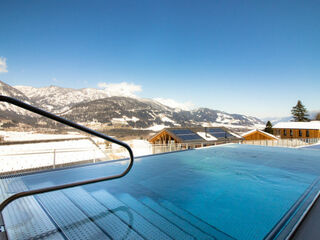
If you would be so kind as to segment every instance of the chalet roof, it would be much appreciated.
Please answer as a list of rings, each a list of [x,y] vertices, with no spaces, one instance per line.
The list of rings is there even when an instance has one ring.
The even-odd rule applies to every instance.
[[[268,136],[275,139],[279,139],[277,137],[271,134],[261,130],[257,129],[252,129],[254,130],[251,130],[240,135],[243,137],[245,137],[255,132],[259,132],[260,133]]]
[[[320,131],[320,121],[312,121],[310,122],[280,122],[273,126],[274,129],[319,129]]]
[[[192,143],[190,142],[197,143],[204,143],[213,142],[226,139],[230,140],[234,140],[241,139],[241,136],[238,135],[234,133],[223,127],[197,127],[193,128],[166,128],[161,131],[152,137],[150,140],[155,138],[159,135],[165,131],[172,137],[179,140],[181,142]]]

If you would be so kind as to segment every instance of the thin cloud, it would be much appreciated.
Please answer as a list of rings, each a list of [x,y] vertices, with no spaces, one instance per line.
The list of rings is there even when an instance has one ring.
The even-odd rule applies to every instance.
[[[123,82],[121,83],[108,83],[102,82],[98,84],[98,87],[104,89],[104,91],[108,93],[109,96],[121,96],[132,97],[136,97],[136,93],[142,91],[142,87],[140,85],[136,85],[132,83]]]
[[[4,73],[8,72],[7,67],[6,58],[2,57],[0,57],[0,73]]]

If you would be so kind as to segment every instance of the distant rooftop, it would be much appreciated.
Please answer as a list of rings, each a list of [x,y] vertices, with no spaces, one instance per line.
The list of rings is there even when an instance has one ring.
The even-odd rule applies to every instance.
[[[241,133],[241,137],[244,137],[251,134],[251,133],[258,132],[268,136],[275,139],[279,139],[277,137],[271,134],[261,130],[257,129],[252,129],[254,130],[251,130],[242,134]]]
[[[152,142],[162,141],[167,143],[168,141],[175,140],[176,143],[211,143],[219,141],[232,140],[237,140],[242,139],[240,136],[223,127],[196,127],[192,128],[166,128],[161,131],[153,136],[149,141]]]
[[[310,122],[280,122],[276,124],[273,128],[278,129],[286,128],[289,129],[320,129],[320,121],[312,121]]]

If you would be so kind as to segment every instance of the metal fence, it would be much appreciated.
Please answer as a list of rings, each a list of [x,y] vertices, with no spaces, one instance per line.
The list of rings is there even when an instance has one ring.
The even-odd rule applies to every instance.
[[[79,164],[92,163],[109,160],[103,153],[100,149],[96,148],[66,148],[64,149],[44,149],[28,151],[25,150],[21,151],[17,151],[13,153],[8,153],[0,154],[0,175],[16,174],[21,173],[41,170],[48,169],[53,169],[61,167],[77,165]]]
[[[293,148],[303,146],[319,143],[320,142],[320,138],[310,138],[308,139],[300,138],[298,139],[288,139],[268,140],[245,140],[242,142],[243,144],[258,145],[264,146],[281,147],[289,147]]]

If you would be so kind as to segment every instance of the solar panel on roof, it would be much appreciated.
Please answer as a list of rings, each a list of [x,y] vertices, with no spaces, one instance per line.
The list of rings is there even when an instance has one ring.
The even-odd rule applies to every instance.
[[[171,132],[177,135],[182,134],[193,134],[195,133],[188,129],[176,129],[174,130],[170,130]]]
[[[210,132],[210,134],[217,138],[225,138],[232,137],[232,135],[227,132],[216,132],[214,133]]]
[[[186,140],[203,140],[199,135],[195,134],[186,134],[184,135],[178,135],[181,139]]]
[[[212,135],[217,138],[225,138],[226,134],[224,133],[209,133]]]
[[[234,136],[232,135],[223,129],[221,128],[210,128],[206,130],[208,131],[207,132],[214,136],[214,137],[219,138],[228,138]]]
[[[183,140],[202,140],[204,139],[199,136],[199,135],[188,129],[177,129],[173,130],[170,130],[170,131]]]
[[[224,132],[226,131],[220,128],[210,128],[206,130],[209,132]]]

